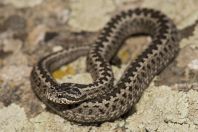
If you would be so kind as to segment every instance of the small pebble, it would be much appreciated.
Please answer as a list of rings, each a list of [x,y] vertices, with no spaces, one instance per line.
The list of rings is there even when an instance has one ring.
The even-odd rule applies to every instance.
[[[27,41],[31,46],[36,46],[34,45],[40,44],[38,43],[44,40],[47,29],[48,28],[44,25],[39,25],[37,26],[28,34]]]
[[[192,60],[191,63],[188,64],[188,67],[191,69],[198,70],[198,59],[194,59],[196,60]]]

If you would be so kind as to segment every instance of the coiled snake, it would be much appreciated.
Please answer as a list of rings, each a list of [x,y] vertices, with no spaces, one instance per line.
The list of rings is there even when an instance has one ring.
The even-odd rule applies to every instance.
[[[37,65],[35,65],[32,71],[31,76],[32,87],[37,96],[49,107],[58,114],[71,121],[82,123],[95,123],[114,120],[118,118],[129,110],[138,100],[153,78],[171,62],[179,51],[179,39],[176,27],[172,20],[159,11],[145,8],[139,8],[135,9],[124,11],[112,17],[101,32],[98,38],[91,47],[89,46],[74,46],[67,49],[50,54],[39,61]],[[114,58],[126,39],[131,36],[136,35],[137,34],[148,34],[152,39],[150,44],[135,61],[130,62],[119,81],[114,85],[113,83],[114,79],[111,67],[110,62]],[[93,83],[87,85],[83,84],[65,83],[59,84],[53,79],[50,73],[62,65],[67,64],[81,56],[87,56],[87,68],[93,78]]]

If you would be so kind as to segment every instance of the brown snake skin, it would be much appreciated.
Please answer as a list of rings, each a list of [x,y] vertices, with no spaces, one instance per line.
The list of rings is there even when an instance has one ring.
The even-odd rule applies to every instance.
[[[64,50],[50,54],[39,61],[37,65],[35,65],[32,71],[31,76],[32,87],[37,96],[49,107],[58,114],[70,121],[81,123],[96,123],[114,120],[118,118],[132,108],[139,99],[144,91],[155,76],[169,64],[176,56],[179,50],[179,40],[177,28],[171,19],[159,11],[145,8],[138,8],[135,9],[124,11],[114,16],[106,25],[97,39],[91,47],[82,45],[77,47],[74,46]],[[139,34],[145,34],[150,36],[152,40],[148,48],[139,55],[136,60],[130,62],[128,66],[119,81],[115,84],[113,84],[114,79],[110,63],[114,58],[126,39],[134,35],[138,35]],[[51,72],[63,65],[75,60],[81,56],[87,56],[87,68],[93,78],[93,83],[87,85],[83,84],[65,83],[59,84],[51,77]]]

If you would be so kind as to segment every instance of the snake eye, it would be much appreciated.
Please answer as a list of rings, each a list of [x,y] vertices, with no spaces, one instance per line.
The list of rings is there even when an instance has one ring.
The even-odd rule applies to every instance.
[[[58,94],[57,96],[58,98],[62,98],[64,96],[62,94]]]

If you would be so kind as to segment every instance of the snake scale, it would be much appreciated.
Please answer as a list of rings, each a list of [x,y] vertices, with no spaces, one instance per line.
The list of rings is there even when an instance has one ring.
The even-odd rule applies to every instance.
[[[32,87],[37,96],[49,107],[58,114],[70,121],[81,123],[98,123],[115,120],[131,109],[134,104],[138,101],[142,94],[154,77],[168,65],[176,56],[179,50],[179,33],[173,21],[164,14],[156,10],[145,8],[137,8],[134,9],[123,11],[111,18],[111,20],[107,23],[94,43],[90,46],[86,46],[82,45],[76,46],[75,45],[61,51],[56,52],[49,55],[40,60],[34,67],[31,73],[31,79]],[[150,36],[152,40],[149,45],[135,60],[130,62],[119,80],[114,85],[114,76],[112,72],[110,60],[113,60],[126,39],[136,34],[145,34]],[[58,83],[51,77],[51,72],[63,65],[75,60],[81,56],[87,56],[87,68],[93,79],[93,83],[85,85],[86,84],[64,83]]]

